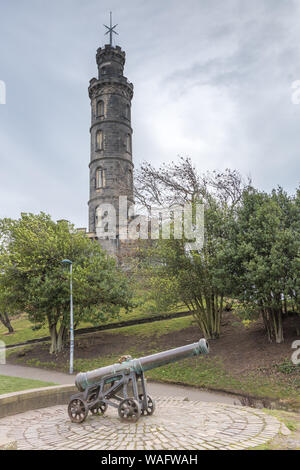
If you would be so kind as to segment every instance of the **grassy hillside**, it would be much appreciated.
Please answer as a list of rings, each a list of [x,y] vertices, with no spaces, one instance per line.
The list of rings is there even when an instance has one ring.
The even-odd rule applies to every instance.
[[[247,395],[251,397],[268,398],[262,403],[268,406],[268,401],[280,402],[280,406],[287,407],[300,408],[300,367],[292,365],[290,344],[297,338],[292,321],[285,325],[286,333],[286,342],[280,345],[267,342],[261,323],[257,322],[246,328],[233,314],[225,314],[223,321],[221,338],[210,342],[211,351],[209,356],[188,359],[147,372],[147,377],[164,382],[184,384]],[[75,344],[75,371],[89,370],[116,362],[121,355],[128,354],[137,357],[176,347],[198,341],[201,335],[191,316],[169,320],[165,320],[151,323],[95,333],[78,337]],[[68,350],[56,358],[48,354],[48,344],[40,344],[14,351],[9,351],[8,361],[63,371],[68,371]]]
[[[39,329],[37,329],[33,323],[29,321],[28,316],[25,314],[14,317],[11,322],[15,332],[12,334],[8,334],[7,330],[1,322],[0,325],[0,341],[4,341],[8,345],[18,344],[32,339],[36,339],[49,336],[49,331],[46,325]],[[123,312],[117,317],[112,318],[107,318],[106,321],[100,324],[117,323],[121,321],[137,320],[143,318],[150,317],[155,314],[149,308],[148,310],[143,306],[138,306],[130,312]],[[96,326],[89,322],[81,322],[77,328],[84,328]],[[178,312],[187,310],[185,306],[179,305],[176,309]],[[165,313],[171,313],[170,311]]]

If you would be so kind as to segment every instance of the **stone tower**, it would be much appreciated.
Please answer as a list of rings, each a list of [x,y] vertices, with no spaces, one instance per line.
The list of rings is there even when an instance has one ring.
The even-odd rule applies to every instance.
[[[90,81],[89,92],[91,103],[91,141],[90,180],[89,219],[89,237],[97,239],[97,228],[101,214],[100,206],[104,204],[112,204],[116,211],[117,219],[117,231],[115,240],[102,237],[98,239],[103,248],[115,255],[119,247],[119,238],[118,234],[119,228],[118,220],[119,206],[119,196],[127,196],[129,206],[134,203],[133,196],[132,128],[131,123],[131,101],[133,97],[133,86],[123,74],[125,61],[125,52],[118,46],[112,47],[112,39],[110,44],[97,50],[96,60],[98,68],[98,79],[94,78]]]

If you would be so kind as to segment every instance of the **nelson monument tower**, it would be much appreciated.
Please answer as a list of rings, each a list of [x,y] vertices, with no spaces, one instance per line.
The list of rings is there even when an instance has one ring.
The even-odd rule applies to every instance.
[[[132,132],[131,121],[131,103],[133,96],[133,86],[124,75],[125,53],[120,46],[113,46],[113,34],[117,34],[111,20],[110,27],[106,26],[111,42],[97,50],[96,59],[98,70],[98,77],[90,80],[89,95],[91,102],[91,126],[90,131],[91,139],[89,173],[90,194],[88,203],[89,209],[89,237],[98,240],[102,247],[111,254],[117,254],[120,247],[119,232],[119,196],[127,196],[128,205],[134,205],[133,192]],[[106,215],[102,209],[107,203],[114,207],[116,215],[116,235],[114,239],[107,236],[98,237],[97,228]]]

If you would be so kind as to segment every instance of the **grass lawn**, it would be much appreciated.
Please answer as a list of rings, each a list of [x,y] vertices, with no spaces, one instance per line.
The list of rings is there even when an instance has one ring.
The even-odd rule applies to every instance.
[[[55,385],[54,383],[43,382],[38,380],[24,379],[23,378],[4,376],[0,375],[0,395],[25,390],[44,387]]]
[[[1,322],[0,325],[0,341],[4,341],[8,345],[21,343],[32,339],[36,339],[49,336],[49,331],[46,325],[39,329],[35,329],[34,324],[29,321],[26,314],[22,314],[11,321],[13,327],[15,331],[13,334],[7,334],[7,330]],[[107,319],[103,324],[117,323],[121,321],[137,320],[138,319],[150,317],[155,314],[140,307],[140,306],[127,313],[123,312],[117,317]],[[81,322],[78,328],[84,328],[96,326],[89,322]],[[179,306],[174,311],[179,312],[187,310],[185,306]],[[167,312],[167,314],[172,312]]]

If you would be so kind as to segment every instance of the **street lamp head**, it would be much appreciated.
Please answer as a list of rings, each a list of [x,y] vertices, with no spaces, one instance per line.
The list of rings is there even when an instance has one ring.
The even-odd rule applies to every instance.
[[[62,264],[67,264],[71,265],[72,263],[73,262],[67,259],[63,259],[65,260],[62,260]]]

